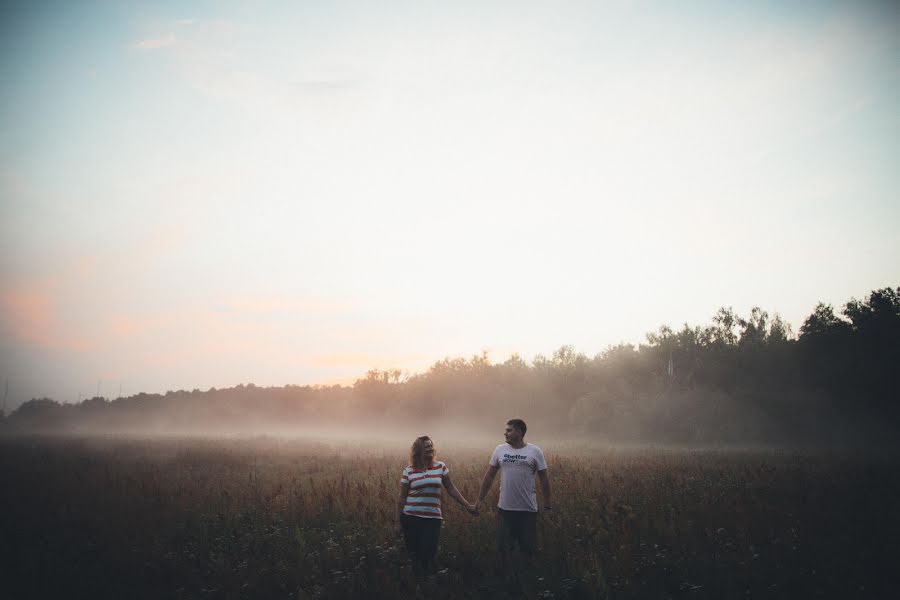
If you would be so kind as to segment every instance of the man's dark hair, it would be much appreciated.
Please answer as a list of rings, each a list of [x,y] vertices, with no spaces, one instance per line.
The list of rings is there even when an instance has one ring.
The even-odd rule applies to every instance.
[[[517,419],[512,419],[507,422],[507,424],[515,428],[520,431],[523,436],[527,433],[527,425],[523,420],[516,418]]]

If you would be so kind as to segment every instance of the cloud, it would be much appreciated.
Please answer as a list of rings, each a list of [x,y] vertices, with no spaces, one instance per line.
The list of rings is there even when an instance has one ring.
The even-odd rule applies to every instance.
[[[303,296],[272,294],[246,294],[232,296],[221,300],[216,307],[216,312],[226,312],[250,314],[291,314],[313,313],[318,314],[340,314],[358,307],[358,301],[350,297]]]
[[[293,87],[303,92],[314,93],[337,92],[347,90],[352,88],[356,85],[355,81],[348,79],[326,79],[324,80],[318,80],[296,81],[290,83]]]
[[[49,285],[25,285],[0,294],[0,319],[17,338],[41,347],[68,350],[86,350],[90,346],[86,340],[59,334],[61,324],[57,315],[55,295]]]
[[[365,354],[359,354],[349,353],[347,354],[336,354],[315,356],[310,359],[309,364],[318,368],[333,368],[348,367],[360,369],[370,369],[380,362],[385,362],[373,356]]]
[[[162,37],[145,39],[140,41],[135,44],[136,48],[144,50],[151,50],[176,45],[176,38],[173,32]]]
[[[351,352],[347,353],[321,354],[308,357],[304,362],[308,365],[317,369],[353,369],[362,372],[372,369],[399,369],[407,371],[425,371],[430,364],[434,361],[423,355],[416,354],[400,355],[391,357],[379,356],[372,354]]]

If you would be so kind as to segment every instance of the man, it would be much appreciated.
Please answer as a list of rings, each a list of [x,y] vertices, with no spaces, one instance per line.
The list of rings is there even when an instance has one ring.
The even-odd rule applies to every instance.
[[[506,423],[505,434],[506,443],[497,446],[491,457],[489,465],[484,475],[476,505],[476,511],[480,511],[496,475],[500,471],[500,493],[498,505],[498,549],[505,564],[509,559],[509,554],[516,544],[529,561],[536,550],[536,516],[538,508],[535,486],[535,473],[540,480],[545,512],[551,510],[551,487],[545,458],[539,446],[523,441],[528,426],[520,419],[512,419]]]

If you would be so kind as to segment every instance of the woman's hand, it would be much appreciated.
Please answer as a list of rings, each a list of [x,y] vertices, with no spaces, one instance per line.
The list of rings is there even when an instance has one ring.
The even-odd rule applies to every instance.
[[[477,505],[471,504],[467,504],[466,509],[471,515],[475,516],[479,516],[480,512],[476,506]]]

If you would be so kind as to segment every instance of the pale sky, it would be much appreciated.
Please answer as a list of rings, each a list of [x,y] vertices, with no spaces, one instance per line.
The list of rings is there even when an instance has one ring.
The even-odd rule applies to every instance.
[[[721,305],[745,315],[754,304],[782,315],[796,330],[819,300],[836,305],[900,281],[900,5],[894,2],[267,2],[6,2],[0,12],[0,377],[9,383],[8,410],[34,396],[72,402],[100,391],[105,397],[216,386],[349,383],[372,367],[421,372],[439,358],[489,353],[498,362],[517,352],[528,360],[569,343],[589,356],[620,342],[637,344],[661,324],[706,324]]]

